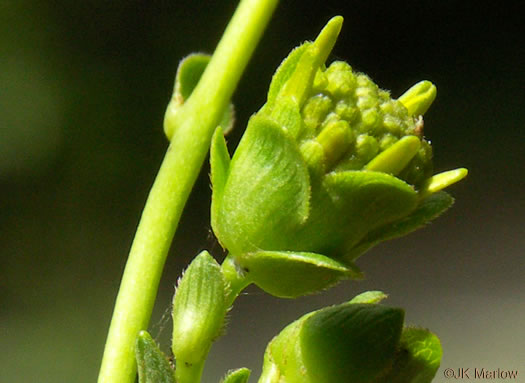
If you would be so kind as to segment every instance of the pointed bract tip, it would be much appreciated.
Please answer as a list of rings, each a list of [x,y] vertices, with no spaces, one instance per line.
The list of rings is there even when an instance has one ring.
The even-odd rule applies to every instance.
[[[342,27],[343,20],[343,16],[336,16],[329,20],[325,27],[323,28],[314,42],[312,48],[315,49],[315,54],[318,58],[318,62],[322,64],[326,61],[335,44]]]
[[[349,301],[349,303],[354,304],[376,304],[389,297],[388,296],[388,295],[381,291],[366,291],[356,296]]]
[[[409,116],[415,116],[424,115],[436,98],[437,91],[435,85],[429,81],[422,81],[409,88],[398,100],[407,108]]]
[[[420,196],[425,197],[429,195],[437,192],[453,184],[458,182],[467,176],[468,171],[465,167],[456,169],[440,173],[433,176],[428,179],[420,191]]]
[[[365,170],[382,172],[394,175],[396,175],[400,173],[417,153],[421,145],[419,138],[415,136],[405,136],[389,148],[382,152],[366,165]]]

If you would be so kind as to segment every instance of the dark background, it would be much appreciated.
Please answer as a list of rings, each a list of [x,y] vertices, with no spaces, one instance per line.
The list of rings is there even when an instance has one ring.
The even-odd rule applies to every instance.
[[[171,94],[177,62],[192,51],[212,52],[235,6],[235,1],[60,1],[0,0],[0,348],[0,382],[92,382],[96,379],[112,308],[128,251],[144,202],[168,144],[162,133],[163,114]],[[346,21],[331,59],[345,59],[356,69],[365,72],[396,97],[415,82],[427,78],[438,86],[438,97],[425,119],[425,134],[433,142],[437,172],[463,166],[471,170],[467,179],[449,190],[458,198],[455,207],[429,227],[402,239],[383,244],[361,258],[358,265],[368,274],[364,282],[347,282],[323,294],[292,301],[273,299],[254,287],[238,299],[231,313],[227,334],[213,347],[203,381],[216,382],[227,369],[246,366],[254,369],[254,382],[259,373],[265,344],[289,322],[310,310],[346,300],[365,289],[380,289],[390,294],[389,303],[407,308],[406,322],[431,328],[442,340],[445,355],[436,382],[443,382],[443,368],[514,368],[525,379],[524,200],[523,196],[525,107],[523,15],[515,2],[456,1],[353,2],[333,1],[282,1],[236,92],[237,126],[228,143],[233,150],[250,114],[262,106],[272,73],[291,48],[306,39],[313,39],[331,15],[343,14]],[[209,186],[207,164],[188,203],[165,270],[150,332],[168,349],[170,334],[169,307],[174,284],[182,269],[200,249],[221,253],[209,230]]]

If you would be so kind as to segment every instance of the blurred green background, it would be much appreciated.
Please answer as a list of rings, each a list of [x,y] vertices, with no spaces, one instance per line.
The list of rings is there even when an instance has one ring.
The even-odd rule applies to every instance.
[[[167,146],[162,130],[163,113],[171,94],[177,62],[192,51],[212,52],[237,2],[226,1],[65,1],[0,0],[0,348],[0,382],[95,382],[117,288],[141,210]],[[253,288],[239,298],[230,315],[228,331],[213,348],[203,381],[215,382],[227,369],[248,366],[258,375],[266,342],[289,322],[308,311],[345,300],[366,289],[381,289],[391,294],[390,303],[407,308],[407,322],[428,327],[441,337],[445,355],[436,382],[444,382],[443,368],[516,368],[525,380],[525,271],[524,188],[525,70],[524,37],[519,31],[523,20],[517,2],[492,2],[456,1],[357,2],[329,1],[282,1],[233,99],[238,112],[236,129],[228,140],[233,150],[250,114],[262,106],[272,73],[291,48],[306,39],[312,39],[330,17],[339,13],[345,17],[343,31],[331,59],[345,59],[397,96],[420,79],[432,80],[438,87],[438,97],[425,119],[425,133],[434,145],[436,171],[465,166],[471,170],[468,179],[450,189],[457,199],[455,207],[425,230],[375,248],[358,262],[367,275],[365,282],[347,282],[326,293],[293,301],[274,299]],[[209,229],[209,171],[206,164],[188,204],[168,260],[150,330],[167,350],[170,336],[169,308],[174,284],[183,267],[200,249],[209,249],[220,259],[221,251]]]

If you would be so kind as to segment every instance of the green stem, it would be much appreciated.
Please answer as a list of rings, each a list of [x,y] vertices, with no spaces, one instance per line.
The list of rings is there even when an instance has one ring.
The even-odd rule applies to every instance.
[[[227,308],[231,306],[242,290],[248,286],[251,282],[246,276],[241,274],[236,265],[233,256],[229,254],[224,260],[221,266],[221,270],[224,278],[227,281],[229,289],[228,290],[228,294],[226,298],[226,302]]]
[[[175,376],[175,381],[178,383],[200,383],[205,361],[205,359],[197,363],[191,365],[187,365],[183,363],[176,361]]]
[[[136,368],[134,345],[138,332],[147,328],[155,300],[164,263],[184,206],[207,153],[212,135],[245,67],[269,20],[279,0],[242,0],[224,34],[198,85],[177,116],[177,127],[145,206],[130,252],[119,290],[107,339],[98,382],[103,383],[131,383],[135,382]]]

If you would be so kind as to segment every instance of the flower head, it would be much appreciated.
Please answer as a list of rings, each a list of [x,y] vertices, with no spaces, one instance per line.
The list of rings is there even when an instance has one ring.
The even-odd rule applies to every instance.
[[[343,278],[360,276],[353,261],[370,247],[384,240],[408,233],[435,217],[451,205],[452,198],[440,190],[464,177],[467,170],[460,169],[432,177],[432,148],[424,137],[422,116],[435,97],[436,87],[427,81],[417,84],[396,100],[364,74],[354,72],[347,63],[337,61],[326,67],[325,62],[341,29],[342,17],[334,17],[314,42],[307,42],[292,51],[278,69],[272,80],[266,104],[250,120],[246,131],[231,161],[219,128],[213,139],[211,155],[213,193],[212,206],[212,227],[219,240],[241,268],[248,271],[254,282],[270,293],[281,296],[293,296],[316,291]],[[317,284],[304,283],[306,268]]]

